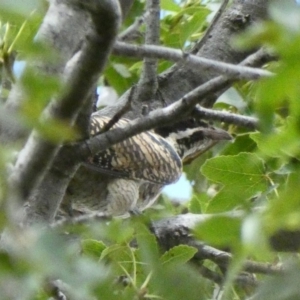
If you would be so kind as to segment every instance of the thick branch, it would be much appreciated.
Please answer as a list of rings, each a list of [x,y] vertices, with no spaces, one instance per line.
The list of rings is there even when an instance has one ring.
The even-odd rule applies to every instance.
[[[88,1],[84,4],[86,8],[90,13],[95,27],[95,31],[91,31],[89,35],[85,46],[81,54],[80,63],[76,65],[77,67],[71,75],[68,81],[68,88],[64,95],[57,100],[51,103],[46,114],[46,119],[57,120],[64,120],[67,124],[71,125],[76,115],[94,86],[100,73],[104,67],[111,48],[116,36],[121,17],[119,6],[117,1],[110,1]],[[23,197],[26,197],[41,177],[58,149],[57,145],[52,144],[40,137],[38,133],[34,131],[20,154],[11,178],[13,187],[18,186]],[[75,0],[71,3],[78,3]]]

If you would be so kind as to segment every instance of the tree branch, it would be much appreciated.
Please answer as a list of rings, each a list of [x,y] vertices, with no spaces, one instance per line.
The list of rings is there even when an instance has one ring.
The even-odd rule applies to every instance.
[[[45,115],[48,120],[64,120],[67,124],[71,124],[97,80],[100,73],[104,67],[109,53],[116,36],[119,27],[121,16],[119,5],[117,1],[91,1],[85,1],[84,7],[90,12],[96,31],[97,32],[90,32],[85,46],[80,57],[80,62],[68,80],[68,89],[57,101],[53,101],[48,108]],[[57,145],[52,144],[41,137],[38,132],[34,131],[20,154],[11,177],[11,185],[19,188],[23,198],[29,195],[32,189],[41,177],[53,158],[58,149]],[[70,3],[75,4],[82,3],[75,0]]]
[[[139,102],[149,102],[154,96],[156,92],[158,87],[157,74],[157,59],[153,58],[145,57],[143,62],[143,66],[141,76],[139,82],[137,86],[137,98]],[[145,32],[145,45],[158,45],[160,37],[160,0],[146,0],[146,9],[147,13],[145,17],[145,23],[146,27]]]
[[[123,41],[123,42],[135,39],[139,32],[139,29],[144,22],[145,17],[143,16],[139,16],[141,17],[137,17],[132,25],[131,25],[126,29],[118,35],[118,40]]]
[[[212,281],[220,286],[224,283],[225,278],[221,275],[216,272],[215,272],[204,266],[200,266],[198,270],[199,270],[199,272],[203,277],[208,279]],[[255,288],[256,288],[258,284],[257,280],[250,274],[246,273],[247,274],[240,274],[236,277],[235,282],[238,286],[245,287],[250,288],[248,287]]]
[[[211,23],[205,33],[205,34],[198,43],[197,42],[195,46],[192,50],[191,53],[195,54],[196,53],[201,49],[209,38],[212,31],[214,27],[218,22],[220,18],[224,12],[229,2],[229,0],[223,0],[223,1],[219,9],[215,15]]]
[[[248,128],[252,130],[258,129],[258,120],[255,118],[231,113],[224,111],[219,111],[211,109],[204,108],[199,105],[197,105],[194,109],[192,113],[192,115],[196,117],[197,118],[212,121],[217,121],[235,125],[243,127]]]
[[[170,48],[160,46],[150,45],[141,46],[123,43],[124,42],[116,42],[113,49],[113,54],[124,55],[134,57],[141,57],[139,58],[147,57],[151,58],[164,59],[188,65],[188,66],[199,67],[204,71],[206,70],[213,71],[220,73],[227,76],[233,77],[240,80],[256,80],[263,77],[270,77],[275,74],[268,71],[256,68],[253,68],[239,65],[235,65],[219,61],[209,59],[191,54],[183,53],[182,51]]]
[[[208,245],[203,244],[202,242],[196,241],[191,239],[188,245],[196,247],[198,251],[195,256],[200,260],[207,259],[211,260],[215,263],[222,269],[227,269],[232,259],[232,254],[215,248]],[[278,274],[283,271],[281,267],[275,266],[269,263],[261,263],[249,260],[245,260],[243,266],[243,270],[250,273],[265,274]]]

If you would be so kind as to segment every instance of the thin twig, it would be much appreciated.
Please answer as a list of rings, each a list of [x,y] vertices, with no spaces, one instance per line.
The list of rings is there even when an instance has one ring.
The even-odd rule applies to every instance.
[[[112,128],[122,117],[122,116],[130,110],[132,101],[134,96],[135,88],[135,86],[133,86],[130,91],[129,97],[128,98],[124,106],[118,111],[115,114],[105,125],[99,133],[99,134],[102,133],[106,132]]]
[[[208,259],[216,263],[220,267],[226,269],[229,265],[232,259],[232,254],[215,248],[208,245],[206,245],[199,241],[191,240],[190,245],[198,249],[198,253],[196,253],[196,258],[201,259]],[[246,259],[243,265],[243,270],[250,273],[269,274],[279,274],[283,272],[282,267],[275,266],[269,263],[263,263],[247,260]]]
[[[224,279],[224,277],[216,272],[213,271],[206,267],[202,265],[203,266],[200,266],[198,270],[203,277],[208,279],[219,285],[221,285],[223,283]]]
[[[235,125],[248,128],[252,130],[254,130],[258,128],[258,123],[259,125],[258,119],[254,118],[227,112],[225,111],[221,111],[210,109],[205,108],[199,105],[198,105],[193,109],[192,114],[194,117],[206,120],[214,121],[218,121]]]
[[[181,53],[183,51],[161,46],[149,45],[140,46],[128,44],[121,42],[116,42],[113,49],[113,53],[118,55],[122,55],[134,57],[141,57],[139,58],[147,57],[170,60],[171,61],[183,63],[187,64],[193,67],[193,68],[200,67],[204,70],[209,70],[214,71],[227,76],[233,77],[240,80],[256,80],[263,77],[270,77],[274,75],[273,73],[268,71],[257,68],[246,67],[245,65],[236,65],[232,64],[205,58],[201,57],[191,54]]]
[[[143,62],[143,66],[141,76],[137,87],[139,92],[137,92],[139,101],[142,102],[153,99],[158,87],[157,76],[157,58],[153,58],[145,57]],[[160,40],[160,0],[146,0],[146,8],[147,14],[145,17],[145,45],[158,45]]]
[[[131,40],[139,33],[139,30],[138,30],[144,22],[145,18],[144,14],[143,16],[137,17],[132,25],[131,25],[125,30],[121,33],[119,34],[118,39],[118,40],[122,41],[126,41]]]
[[[258,283],[253,274],[247,273],[242,273],[238,275],[237,275],[235,279],[235,284],[236,284],[241,287],[252,288],[256,288],[258,284]],[[212,281],[220,286],[224,283],[225,279],[224,276],[223,276],[218,273],[213,271],[206,267],[202,265],[201,265],[198,270],[201,275],[205,278]]]

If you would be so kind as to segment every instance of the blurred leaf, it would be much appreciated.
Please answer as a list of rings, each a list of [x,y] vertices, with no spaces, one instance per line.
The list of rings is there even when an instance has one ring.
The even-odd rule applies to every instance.
[[[234,107],[243,112],[246,106],[246,103],[239,93],[235,88],[232,87],[227,90],[219,97],[217,101],[214,105],[215,109],[219,107],[221,103],[225,103],[226,104]]]
[[[114,243],[121,244],[126,244],[130,242],[134,233],[134,229],[129,219],[129,222],[124,222],[124,220],[120,219],[114,219],[106,225],[108,226],[103,226],[102,228],[102,232],[105,238],[107,238]]]
[[[300,187],[299,183],[300,179],[299,165],[297,170],[289,175],[287,180],[284,185],[279,191],[279,195],[274,199],[267,204],[269,204],[266,212],[265,219],[264,223],[269,232],[273,232],[278,229],[283,228],[294,230],[299,228],[300,224]]]
[[[135,20],[136,18],[141,16],[143,14],[144,10],[144,4],[145,4],[143,0],[135,0],[137,1],[133,1],[132,5],[126,17],[125,22],[123,22],[123,27],[126,28],[132,24]]]
[[[295,3],[298,1],[291,0],[287,0],[283,2],[279,0],[274,0],[270,3],[269,10],[269,11],[271,18],[279,24],[283,25],[283,26],[291,31],[299,32],[300,24],[300,11],[299,6]]]
[[[149,232],[148,228],[143,224],[139,221],[137,221],[135,225],[136,231],[136,238],[138,245],[137,257],[138,261],[143,261],[145,264],[142,266],[146,273],[149,273],[159,268],[159,253],[157,241],[155,236]]]
[[[161,7],[161,9],[168,11],[180,12],[180,7],[172,0],[162,0],[160,5]]]
[[[299,149],[300,143],[300,131],[298,127],[298,120],[294,118],[288,118],[284,126],[278,127],[276,131],[272,134],[254,133],[249,136],[256,142],[259,149],[265,154],[271,157],[283,158],[287,156],[292,156],[290,157],[298,156],[300,153]]]
[[[199,19],[204,19],[211,11],[207,8],[203,6],[198,4],[198,3],[193,4],[195,5],[186,6],[180,11],[178,15],[180,16],[185,14],[193,16],[194,14],[198,14],[199,12]],[[202,18],[200,17],[201,15],[202,17]]]
[[[114,262],[117,267],[119,263],[126,262],[132,262],[131,250],[130,250],[129,246],[125,245],[115,244],[105,248],[101,253],[101,255],[100,260],[112,263]],[[121,269],[120,268],[121,274],[123,274],[123,270]]]
[[[257,290],[256,294],[250,299],[257,300],[265,299],[280,300],[295,300],[300,299],[300,292],[299,288],[300,282],[299,272],[300,274],[299,260],[294,259],[288,263],[285,271],[280,274],[275,275],[267,278],[262,283]]]
[[[158,75],[159,74],[163,72],[169,68],[173,65],[173,62],[167,61],[159,61],[157,71]]]
[[[250,135],[248,133],[246,134],[240,134],[234,138],[233,142],[232,143],[228,143],[222,153],[224,155],[235,155],[241,152],[252,152],[256,149],[256,145],[252,138],[252,134]],[[253,134],[254,136],[256,133]]]
[[[164,299],[169,300],[183,300],[181,299],[198,300],[206,299],[205,294],[204,281],[195,269],[191,268],[186,265],[172,265],[167,265],[162,268],[158,272],[153,274],[150,288],[154,290],[156,295],[158,295]]]
[[[242,223],[241,234],[241,238],[243,243],[244,249],[246,249],[249,253],[261,256],[267,256],[269,253],[269,243],[263,224],[261,216],[257,214],[253,213],[253,214],[248,216],[244,219]]]
[[[183,23],[179,31],[179,35],[181,43],[182,43],[182,47],[184,46],[186,41],[190,39],[191,35],[198,31],[203,25],[209,12],[208,10],[196,10],[196,12]]]
[[[189,203],[189,212],[197,214],[200,213],[198,214],[202,213],[202,203],[199,198],[197,194],[196,196],[195,193]]]
[[[198,237],[197,238],[210,244],[215,246],[222,247],[235,247],[240,245],[241,233],[241,220],[235,217],[219,216],[215,215],[217,216],[213,216],[197,226],[194,230],[194,234]]]
[[[176,265],[185,263],[192,259],[195,254],[196,252],[197,254],[197,249],[193,247],[185,245],[180,245],[172,248],[163,254],[164,255],[160,258],[163,265],[164,266],[172,264]]]
[[[199,30],[202,29],[207,16],[210,12],[208,9],[196,3],[182,8],[177,14],[167,15],[161,22],[161,36],[164,45],[181,49],[185,47],[188,40],[191,40],[192,35],[199,33]],[[172,32],[172,34],[168,33]]]
[[[71,128],[69,124],[63,121],[57,120],[43,120],[40,122],[34,111],[30,118],[27,115],[21,119],[25,124],[27,129],[29,128],[33,128],[45,139],[53,143],[59,143],[63,141],[69,142],[79,139],[80,135],[76,129],[77,128]],[[31,111],[26,109],[23,110],[27,113]]]
[[[131,75],[127,67],[123,64],[113,63],[112,66],[122,77],[127,78],[131,76]]]
[[[138,81],[138,76],[139,72],[132,69],[132,65],[136,65],[136,61],[131,59],[126,58],[112,57],[110,60],[110,62],[106,68],[104,75],[108,82],[116,91],[120,95],[124,93],[128,89],[136,82]],[[142,64],[140,62],[140,66],[138,69],[139,71]]]

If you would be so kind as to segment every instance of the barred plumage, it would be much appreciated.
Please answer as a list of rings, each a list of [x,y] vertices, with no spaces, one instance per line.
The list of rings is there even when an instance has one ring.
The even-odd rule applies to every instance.
[[[134,136],[120,143],[114,145],[108,149],[89,158],[86,163],[89,167],[103,174],[108,174],[110,178],[104,194],[101,190],[102,199],[97,198],[97,195],[90,195],[87,197],[80,197],[73,203],[73,207],[77,212],[105,211],[110,214],[120,216],[128,215],[128,212],[132,210],[138,210],[142,211],[151,206],[155,202],[159,195],[163,186],[178,180],[182,171],[182,162],[188,162],[200,154],[204,152],[220,140],[227,140],[232,138],[226,131],[215,128],[203,122],[191,119],[168,126],[160,128],[155,131],[147,131]],[[98,135],[111,118],[94,114],[91,119],[90,130],[92,136]],[[126,119],[121,119],[112,127],[123,127],[130,121]]]
[[[89,163],[100,170],[119,177],[146,181],[165,185],[174,182],[179,179],[182,171],[182,162],[177,152],[165,139],[151,131],[146,131],[130,138],[120,143],[114,145],[110,148],[97,154],[89,159]],[[110,119],[107,117],[94,116],[91,121],[90,133],[93,136],[100,132],[101,130]],[[130,121],[126,119],[120,119],[113,127],[120,127],[125,125]]]

